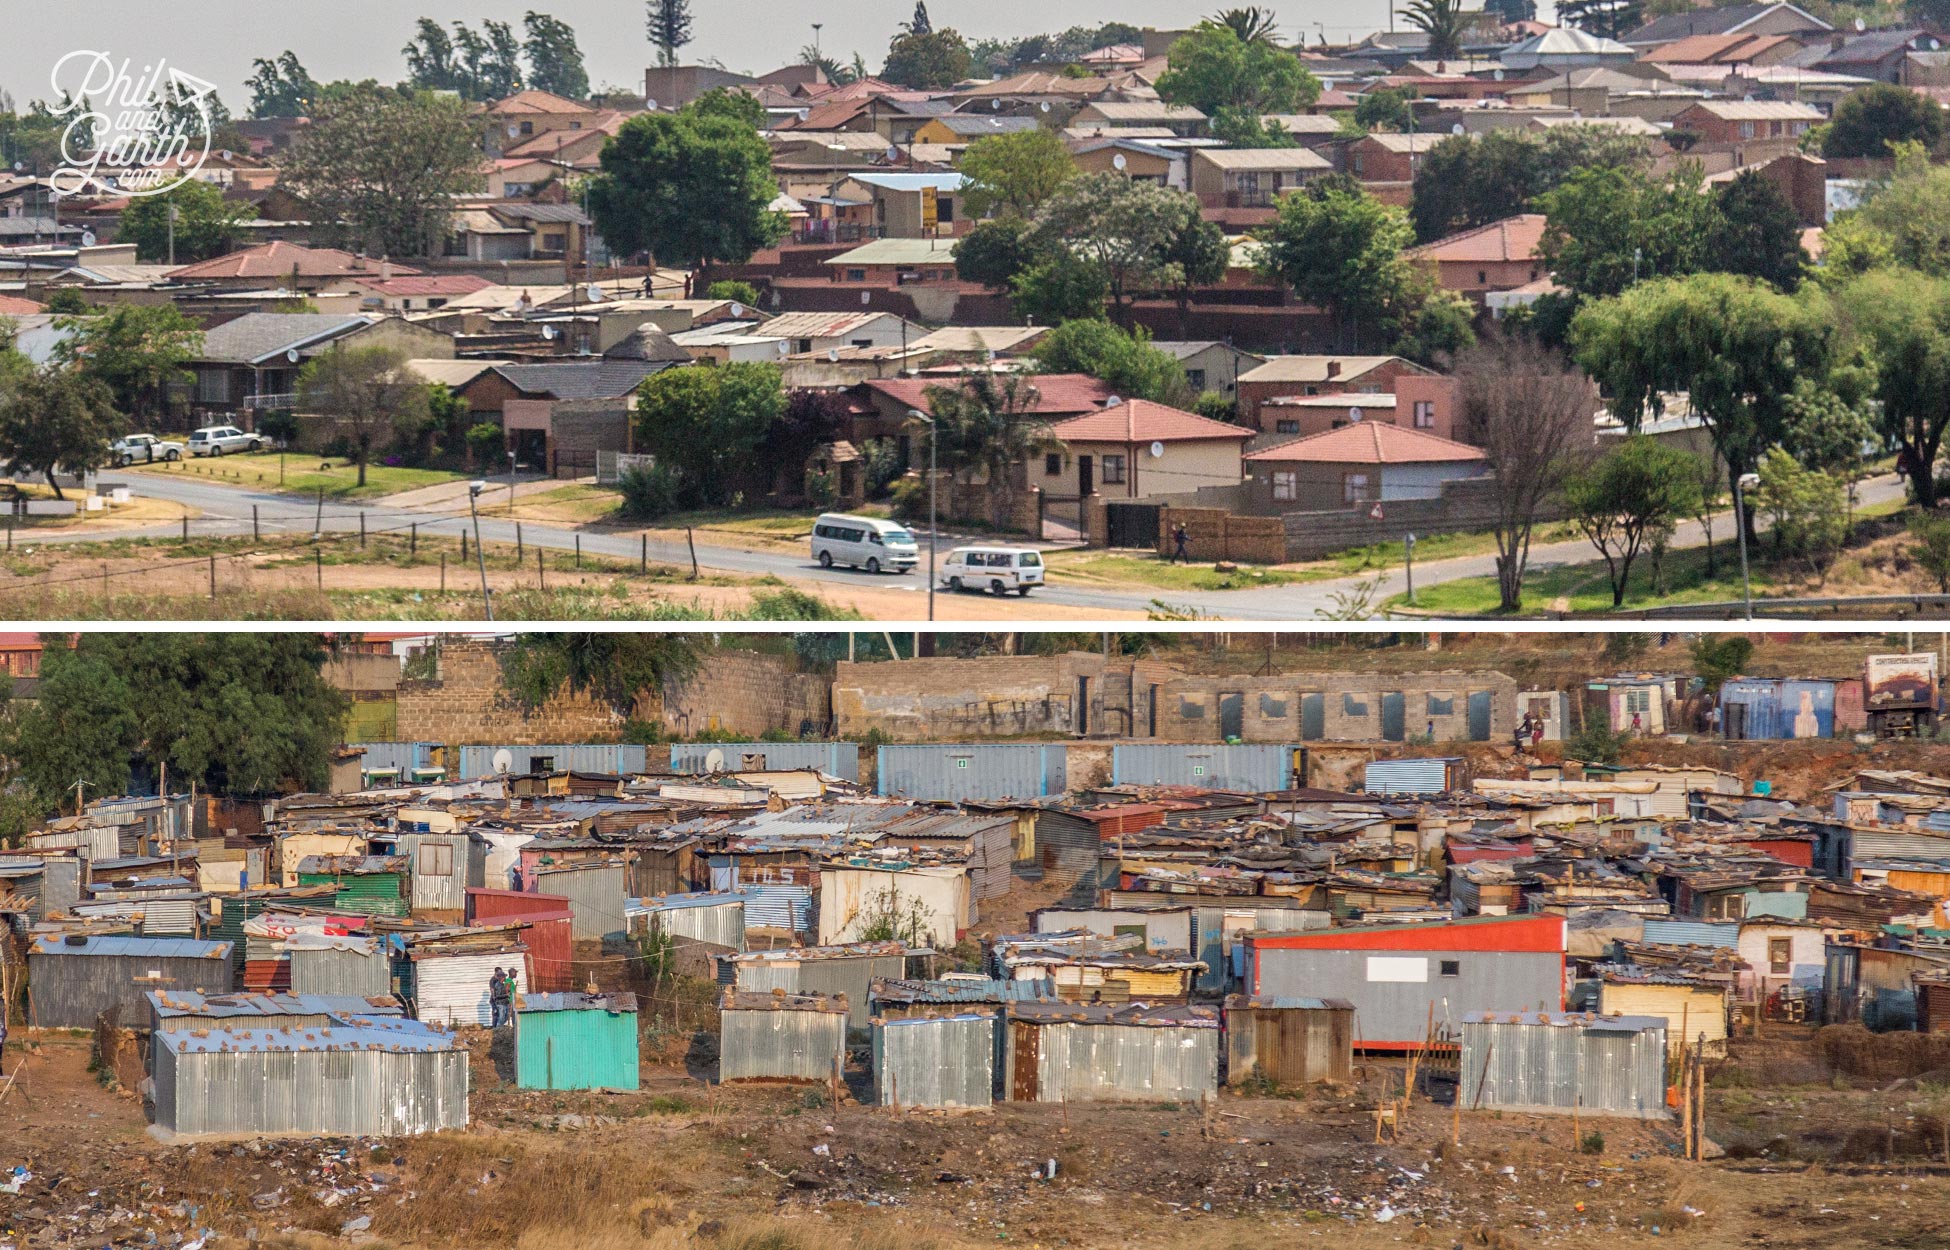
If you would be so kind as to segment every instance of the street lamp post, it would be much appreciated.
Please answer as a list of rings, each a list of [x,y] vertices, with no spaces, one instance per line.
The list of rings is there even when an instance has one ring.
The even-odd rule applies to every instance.
[[[928,426],[929,460],[929,517],[928,608],[928,621],[935,620],[936,558],[938,534],[937,488],[938,484],[937,438],[934,418],[916,409],[910,409],[908,416],[910,421]]]
[[[495,619],[485,568],[484,550],[482,546],[478,510],[478,501],[488,484],[484,481],[475,481],[470,484],[470,512],[472,516],[477,560],[481,582],[486,619],[491,622]]]
[[[1758,486],[1760,482],[1759,474],[1749,473],[1737,476],[1734,485],[1736,508],[1736,524],[1739,532],[1745,615],[1748,620],[1753,619],[1753,600],[1749,568],[1747,536],[1747,512],[1745,502],[1745,492]]]

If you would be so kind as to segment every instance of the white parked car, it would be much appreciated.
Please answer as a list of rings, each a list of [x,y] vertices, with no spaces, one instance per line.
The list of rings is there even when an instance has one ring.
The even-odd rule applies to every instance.
[[[139,463],[172,462],[180,460],[185,453],[184,443],[163,440],[151,434],[131,434],[111,444],[111,454],[116,463],[123,466]]]
[[[918,545],[913,535],[898,523],[883,519],[831,513],[817,517],[811,542],[812,556],[825,568],[843,564],[877,574],[887,569],[904,573],[914,568],[919,558]]]
[[[202,427],[193,432],[189,440],[188,449],[191,456],[221,456],[229,452],[262,450],[265,441],[258,435],[247,433],[235,426],[221,425]]]
[[[1031,589],[1044,585],[1045,568],[1039,552],[1028,548],[988,546],[970,546],[953,548],[938,571],[941,583],[953,590],[984,589],[1000,595],[1012,590],[1020,596],[1027,596]]]

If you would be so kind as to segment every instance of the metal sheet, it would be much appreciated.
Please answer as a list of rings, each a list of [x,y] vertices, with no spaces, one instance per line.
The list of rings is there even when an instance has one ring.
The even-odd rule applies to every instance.
[[[1402,1048],[1420,1045],[1428,1032],[1431,1007],[1436,1028],[1453,1038],[1466,1013],[1554,1010],[1562,1006],[1563,956],[1557,953],[1450,949],[1398,950],[1275,948],[1259,948],[1256,969],[1249,962],[1247,992],[1257,996],[1342,998],[1356,1005],[1354,1047]],[[1426,980],[1385,980],[1395,965],[1370,968],[1371,956],[1391,961],[1412,958],[1426,961]],[[1445,973],[1444,962],[1453,965],[1453,972]]]
[[[528,991],[526,970],[521,959],[502,953],[473,955],[447,955],[423,957],[412,961],[412,990],[418,1020],[433,1023],[490,1027],[493,1021],[488,985],[494,968],[513,968],[518,993]]]
[[[947,1109],[986,1108],[993,1103],[997,1020],[993,1013],[876,1021],[873,1026],[873,1066],[878,1098],[882,1105]]]
[[[746,896],[742,893],[733,895],[704,895],[709,902],[686,904],[680,895],[646,907],[647,922],[651,931],[677,938],[723,946],[740,951],[745,950],[745,931],[747,923]]]
[[[826,1082],[843,1064],[847,1017],[837,1012],[794,1010],[728,1010],[721,1012],[720,1057],[720,1081],[754,1079]]]
[[[256,1051],[197,1051],[181,1053],[168,1044],[155,1047],[156,1122],[160,1127],[181,1134],[273,1134],[381,1137],[465,1128],[468,1123],[468,1053],[459,1047],[435,1050],[371,1049]],[[336,1030],[350,1042],[364,1030]]]
[[[382,741],[347,744],[352,748],[365,751],[360,765],[364,772],[391,771],[398,773],[402,781],[410,781],[413,770],[432,766],[433,752],[440,744],[425,742]]]
[[[1662,1120],[1670,1117],[1665,1104],[1667,1046],[1663,1020],[1609,1020],[1574,1016],[1530,1015],[1517,1022],[1468,1019],[1463,1023],[1460,1087],[1471,1109],[1620,1116]]]
[[[515,1017],[517,1086],[526,1089],[576,1090],[581,1089],[638,1089],[640,1079],[636,1012],[599,1009],[547,1011],[521,1011],[518,1002]]]
[[[628,930],[624,910],[626,870],[622,864],[599,863],[538,870],[533,883],[539,892],[568,898],[568,909],[574,917],[574,937],[578,940],[599,940],[622,939]]]
[[[647,750],[642,744],[522,744],[460,746],[459,751],[459,779],[471,780],[492,777],[504,771],[514,774],[551,771],[570,771],[601,774],[638,775],[647,772]],[[496,754],[501,751],[508,752],[508,769],[496,768]]]
[[[351,996],[362,998],[392,993],[390,958],[376,946],[369,952],[331,947],[293,949],[289,952],[292,993],[299,994]]]
[[[717,771],[754,771],[814,768],[830,776],[857,782],[860,776],[860,745],[852,742],[757,742],[728,743],[681,743],[670,746],[670,766],[673,773],[693,775]]]
[[[1187,785],[1247,793],[1260,793],[1291,788],[1295,746],[1276,744],[1182,744],[1144,743],[1113,746],[1113,783]]]
[[[1051,779],[1063,777],[1067,759],[1067,749],[1059,744],[958,744],[891,745],[878,748],[875,788],[880,795],[935,800],[998,800],[1035,798],[1062,791],[1061,781],[1052,790]]]
[[[1036,1035],[1034,1100],[1045,1102],[1086,1101],[1202,1101],[1216,1094],[1220,1030],[1213,1028],[1077,1023],[1031,1024],[1019,1021],[1009,1023],[1011,1065],[1016,1064],[1026,1032]]]
[[[1440,757],[1371,761],[1365,767],[1363,784],[1365,793],[1429,794],[1443,792],[1447,786],[1449,761]]]

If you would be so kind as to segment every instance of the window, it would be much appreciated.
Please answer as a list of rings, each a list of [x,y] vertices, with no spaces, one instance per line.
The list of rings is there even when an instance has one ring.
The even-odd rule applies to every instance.
[[[850,268],[846,270],[846,280],[850,282],[865,282],[867,278],[867,274],[865,268]]]
[[[941,224],[950,224],[955,221],[954,202],[950,199],[942,198],[937,200],[937,221]]]
[[[1629,714],[1647,714],[1650,709],[1650,689],[1643,687],[1626,689],[1624,693],[1624,709]]]
[[[1207,387],[1205,370],[1200,369],[1187,369],[1186,374],[1188,382],[1192,389],[1196,391],[1204,391]]]
[[[1478,270],[1476,280],[1478,285],[1487,285],[1488,281],[1487,271],[1483,270]]]
[[[1276,501],[1294,501],[1298,499],[1297,480],[1297,472],[1292,470],[1275,470],[1272,475],[1272,495]]]
[[[1752,140],[1755,136],[1755,125],[1751,122],[1742,122],[1740,125],[1740,137],[1744,140]]]
[[[534,134],[534,123],[530,121],[525,121],[520,123],[519,128],[522,135],[528,136]]]
[[[1455,696],[1451,694],[1439,694],[1433,692],[1426,694],[1426,708],[1428,717],[1454,715]]]
[[[1044,474],[1051,477],[1060,476],[1063,470],[1063,456],[1059,453],[1046,453],[1044,460]]]
[[[875,345],[871,339],[855,339],[851,341],[851,346],[857,349],[870,349]]]
[[[802,338],[797,341],[796,351],[801,354],[811,353],[814,349],[814,340],[810,338]]]
[[[1452,978],[1460,976],[1460,965],[1459,960],[1444,959],[1439,961],[1439,976]]]
[[[1413,405],[1413,426],[1418,429],[1431,429],[1435,423],[1434,402],[1429,400],[1416,400]]]
[[[448,843],[423,843],[416,851],[415,864],[418,875],[432,877],[449,877],[453,875],[453,846]]]
[[[1768,952],[1769,970],[1771,975],[1789,975],[1792,969],[1791,938],[1768,938]]]
[[[1134,936],[1140,939],[1140,943],[1147,942],[1147,927],[1141,923],[1133,925],[1113,925],[1113,936],[1118,937]]]
[[[1297,419],[1276,419],[1275,426],[1275,432],[1285,434],[1299,434],[1300,424]]]
[[[1101,479],[1104,484],[1121,484],[1125,482],[1125,457],[1121,455],[1105,455],[1100,457]]]
[[[1365,502],[1372,498],[1370,474],[1365,473],[1347,473],[1343,475],[1344,495],[1344,502],[1349,504]]]

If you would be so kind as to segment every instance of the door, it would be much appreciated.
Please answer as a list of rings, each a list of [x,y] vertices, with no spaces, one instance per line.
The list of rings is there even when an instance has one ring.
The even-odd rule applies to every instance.
[[[1384,692],[1381,697],[1381,737],[1386,741],[1399,742],[1405,740],[1405,696],[1400,692]]]
[[[1723,736],[1729,740],[1743,740],[1747,738],[1747,717],[1748,705],[1744,703],[1726,703],[1723,708]]]
[[[1022,1022],[1015,1022],[1011,1024],[1014,1060],[1011,1075],[1010,1098],[1015,1101],[1032,1102],[1037,1100],[1037,1072],[1040,1065],[1039,1047],[1040,1029],[1035,1025]]]
[[[1218,697],[1218,721],[1221,740],[1228,740],[1243,737],[1243,694],[1239,692],[1221,692]]]
[[[1471,741],[1488,741],[1491,736],[1491,693],[1487,691],[1469,692],[1467,705],[1468,727],[1469,736]]]
[[[1080,454],[1077,458],[1079,490],[1079,498],[1087,498],[1094,490],[1094,457]]]
[[[1320,692],[1310,692],[1301,694],[1301,736],[1303,741],[1316,741],[1324,739],[1324,694]]]

